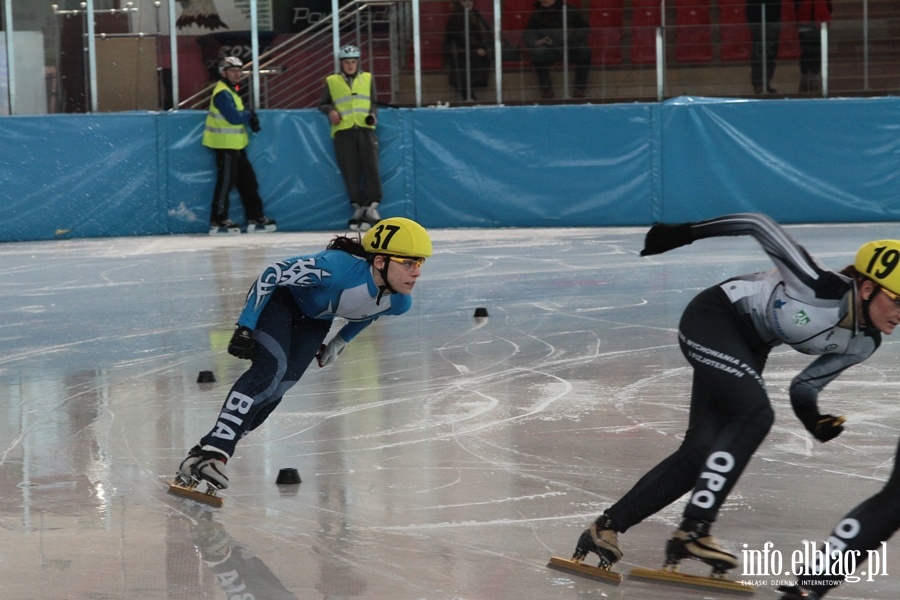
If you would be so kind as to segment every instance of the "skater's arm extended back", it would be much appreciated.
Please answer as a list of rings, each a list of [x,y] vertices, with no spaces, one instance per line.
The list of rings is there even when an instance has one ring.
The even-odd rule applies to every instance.
[[[700,239],[715,237],[749,235],[756,239],[781,272],[787,288],[797,290],[809,290],[817,298],[840,299],[847,293],[850,284],[848,278],[824,267],[787,233],[781,226],[768,216],[758,213],[735,213],[697,222],[674,225],[657,224],[648,231],[642,255],[658,254],[693,242]]]

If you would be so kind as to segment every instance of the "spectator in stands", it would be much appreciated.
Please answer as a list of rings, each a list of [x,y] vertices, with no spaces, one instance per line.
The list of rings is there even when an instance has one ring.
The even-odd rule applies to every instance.
[[[585,95],[591,66],[591,49],[589,45],[590,26],[582,11],[566,3],[562,0],[538,0],[535,4],[535,10],[529,20],[523,33],[523,42],[531,52],[532,63],[537,75],[542,98],[549,99],[555,97],[549,68],[562,58],[564,49],[568,48],[568,60],[575,65],[575,79],[572,97],[582,99]],[[567,28],[563,28],[564,18]]]
[[[750,27],[752,48],[751,57],[751,83],[756,94],[762,93],[764,89],[770,94],[778,92],[771,85],[776,65],[776,58],[778,54],[780,38],[781,8],[781,0],[747,0],[746,7],[747,21]]]
[[[832,7],[832,0],[795,0],[798,34],[800,45],[800,66],[801,78],[799,88],[800,93],[810,92],[815,93],[821,91],[821,48],[820,23],[831,21]]]
[[[449,83],[460,95],[463,100],[476,100],[472,90],[476,88],[484,88],[488,85],[491,62],[490,48],[493,42],[492,28],[481,12],[473,7],[473,0],[454,0],[451,4],[451,12],[447,23],[443,47],[445,64],[448,69]]]
[[[382,196],[382,190],[379,171],[379,145],[375,130],[377,122],[376,92],[374,78],[371,73],[359,70],[361,52],[357,46],[347,45],[339,49],[340,72],[326,76],[324,90],[319,105],[319,110],[328,116],[337,164],[342,174],[353,211],[347,227],[353,231],[366,231],[381,219],[378,209]]]

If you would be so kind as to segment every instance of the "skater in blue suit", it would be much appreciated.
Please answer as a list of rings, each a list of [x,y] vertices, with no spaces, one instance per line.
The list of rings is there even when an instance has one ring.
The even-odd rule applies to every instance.
[[[287,391],[294,386],[314,359],[323,367],[333,362],[352,339],[380,316],[405,314],[412,305],[411,294],[426,258],[432,254],[432,244],[426,231],[417,222],[394,216],[378,222],[361,239],[342,236],[334,238],[327,249],[317,254],[293,257],[268,266],[251,286],[228,348],[229,353],[239,358],[252,360],[251,366],[234,384],[227,396],[214,426],[190,451],[179,467],[176,483],[184,485],[195,479],[208,481],[214,488],[225,489],[229,483],[225,467],[240,439],[260,426],[278,405]],[[325,344],[334,317],[346,319],[347,323]]]

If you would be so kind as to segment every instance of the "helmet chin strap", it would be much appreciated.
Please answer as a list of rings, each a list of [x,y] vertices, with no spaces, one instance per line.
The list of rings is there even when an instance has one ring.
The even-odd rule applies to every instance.
[[[867,327],[874,327],[873,321],[870,315],[870,305],[872,301],[876,294],[880,293],[880,287],[876,284],[872,292],[868,298],[862,299],[861,304],[863,316],[865,320]]]
[[[380,269],[376,269],[383,281],[383,285],[379,286],[379,292],[376,298],[376,305],[379,305],[382,298],[385,293],[397,293],[390,284],[388,280],[388,268],[391,261],[387,256],[381,255],[383,258],[383,267]],[[374,261],[373,264],[373,269],[374,268]]]

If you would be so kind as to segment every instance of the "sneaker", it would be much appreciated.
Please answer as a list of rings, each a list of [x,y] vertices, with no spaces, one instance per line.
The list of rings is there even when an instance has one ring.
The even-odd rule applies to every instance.
[[[364,208],[363,209],[362,219],[360,223],[360,231],[366,231],[381,220],[381,217],[377,209],[379,202],[375,202]]]
[[[357,204],[351,204],[354,209],[354,213],[348,222],[348,228],[352,231],[356,231],[360,230],[360,226],[362,222],[363,216],[365,209]]]
[[[187,456],[180,464],[177,476],[182,482],[190,482],[195,479],[206,481],[218,489],[226,489],[229,483],[225,468],[228,457],[224,452],[211,446],[202,446],[196,445],[189,452]]]
[[[231,234],[240,234],[241,232],[240,226],[228,219],[220,221],[211,221],[209,233],[210,235]]]
[[[681,525],[680,529],[676,530],[666,543],[666,565],[677,565],[683,558],[691,558],[699,560],[713,567],[714,573],[721,573],[734,568],[738,565],[737,557],[724,549],[719,544],[709,533],[711,522],[685,518]]]
[[[623,555],[618,543],[616,530],[612,519],[604,513],[598,517],[581,535],[576,545],[572,560],[576,562],[582,562],[589,552],[597,554],[600,559],[599,567],[608,568],[621,559]]]
[[[277,225],[275,221],[265,216],[264,216],[256,220],[248,220],[247,225],[247,233],[258,233],[273,232],[277,230]]]
[[[820,595],[814,591],[802,587],[798,585],[790,586],[779,586],[778,591],[784,593],[779,600],[820,600]]]

